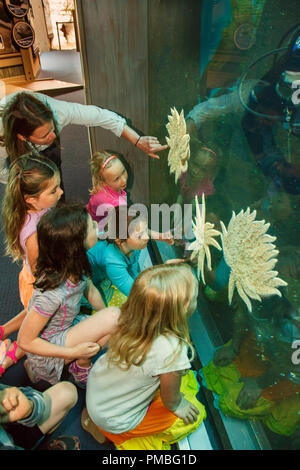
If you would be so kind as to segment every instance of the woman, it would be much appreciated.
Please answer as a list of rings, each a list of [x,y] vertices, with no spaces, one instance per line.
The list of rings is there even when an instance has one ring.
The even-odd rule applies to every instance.
[[[0,112],[1,116],[0,127],[0,132],[8,157],[6,161],[6,167],[1,173],[0,180],[6,184],[7,172],[11,161],[26,153],[36,151],[54,161],[61,172],[61,155],[59,143],[59,134],[66,125],[73,124],[89,126],[99,126],[111,131],[118,137],[122,136],[145,153],[154,158],[158,158],[156,152],[166,149],[167,145],[161,146],[157,138],[148,136],[141,136],[126,124],[126,120],[112,111],[91,105],[85,105],[57,100],[41,93],[23,92],[17,92],[6,96],[0,102]]]

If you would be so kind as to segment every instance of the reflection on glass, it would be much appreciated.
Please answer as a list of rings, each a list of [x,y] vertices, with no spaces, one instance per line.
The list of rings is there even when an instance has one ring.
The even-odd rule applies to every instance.
[[[300,442],[300,366],[298,362],[297,343],[300,339],[300,243],[300,27],[294,16],[298,7],[296,0],[284,1],[217,0],[210,2],[202,2],[200,24],[199,42],[188,48],[181,62],[174,53],[182,47],[181,29],[173,38],[176,45],[170,59],[174,72],[172,84],[160,91],[168,74],[159,81],[158,96],[165,100],[165,116],[174,105],[179,111],[184,108],[187,130],[190,135],[190,157],[187,171],[182,174],[177,184],[165,177],[166,183],[160,185],[158,174],[154,201],[187,204],[192,204],[195,216],[195,195],[201,203],[202,192],[206,202],[206,220],[220,230],[220,220],[227,226],[233,214],[249,208],[257,213],[256,219],[270,223],[268,233],[276,238],[276,247],[279,251],[278,262],[274,268],[288,286],[279,288],[283,297],[275,295],[252,301],[254,311],[250,312],[236,291],[230,307],[228,303],[228,282],[230,271],[220,253],[212,249],[212,265],[211,282],[203,286],[204,297],[224,343],[204,368],[203,372],[207,386],[219,395],[219,405],[223,412],[237,419],[259,418],[274,449],[284,447],[295,448]],[[185,94],[176,80],[177,68],[186,70]],[[197,66],[199,86],[195,93],[195,71]],[[182,258],[191,255],[183,243]],[[197,65],[191,62],[199,50]],[[162,61],[162,67],[166,67],[167,61]]]

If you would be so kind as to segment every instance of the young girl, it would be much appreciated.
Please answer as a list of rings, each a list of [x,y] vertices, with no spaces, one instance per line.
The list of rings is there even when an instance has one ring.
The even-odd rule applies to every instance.
[[[193,372],[182,377],[191,366],[188,351],[193,349],[190,343],[187,319],[196,309],[198,283],[188,265],[180,264],[154,266],[145,270],[136,278],[126,303],[122,306],[116,333],[111,336],[107,353],[98,359],[93,367],[88,380],[86,397],[87,409],[82,420],[83,426],[97,438],[97,431],[100,439],[101,432],[116,444],[118,449],[149,449],[153,450],[166,449],[166,444],[176,442],[196,429],[205,417],[204,407],[196,400],[197,388]]]
[[[107,150],[96,152],[91,159],[90,164],[93,186],[90,192],[92,195],[87,206],[87,209],[93,220],[97,221],[100,232],[103,230],[107,222],[108,211],[114,207],[127,204],[127,194],[125,190],[127,184],[128,174],[121,160],[120,154]]]
[[[108,305],[112,305],[120,307],[126,300],[135,279],[140,272],[139,260],[141,251],[146,247],[149,239],[147,221],[128,215],[129,208],[117,206],[111,214],[110,220],[114,222],[108,231],[106,240],[99,240],[97,244],[87,252],[92,272],[92,278],[95,285],[103,294]],[[132,229],[129,235],[129,226]]]
[[[41,379],[53,384],[59,381],[65,364],[70,363],[69,370],[78,384],[84,387],[90,369],[91,359],[106,342],[116,323],[118,310],[111,308],[105,309],[73,326],[73,322],[79,311],[81,298],[84,292],[91,305],[97,310],[101,310],[104,306],[101,296],[90,280],[90,267],[86,253],[97,241],[97,224],[93,222],[87,211],[82,205],[73,204],[55,208],[43,215],[38,225],[37,233],[38,237],[38,258],[35,273],[34,293],[28,305],[28,312],[22,323],[18,337],[18,344],[26,351],[28,359],[26,363],[26,368],[33,381]]]
[[[42,215],[49,209],[55,206],[59,200],[63,192],[60,186],[60,178],[58,170],[55,164],[51,161],[43,157],[26,155],[20,158],[12,165],[2,207],[2,212],[3,226],[6,239],[6,253],[12,257],[14,261],[23,260],[23,268],[20,274],[20,294],[21,300],[25,308],[26,308],[33,291],[32,284],[34,280],[32,273],[34,272],[38,253],[38,248],[36,231],[37,225]]]
[[[88,251],[88,256],[93,275],[92,279],[95,284],[104,295],[105,299],[108,304],[120,307],[126,300],[135,279],[141,271],[140,260],[141,253],[147,246],[150,236],[153,236],[153,231],[149,230],[147,220],[137,214],[134,216],[129,215],[131,207],[123,206],[116,206],[110,213],[107,226],[105,229],[106,240],[100,240],[92,249]],[[164,239],[162,234],[155,234],[163,241],[172,242],[169,238]]]
[[[38,248],[36,231],[38,222],[43,214],[49,209],[57,204],[63,192],[60,186],[60,176],[56,165],[45,157],[25,155],[15,161],[11,168],[2,206],[2,212],[3,228],[6,240],[6,254],[10,255],[14,261],[23,260],[23,268],[19,276],[19,284],[20,298],[24,307],[23,311],[0,328],[0,339],[2,340],[14,331],[18,330],[25,315],[27,306],[33,292],[34,273],[38,252]],[[22,356],[21,349],[17,350],[17,345],[14,341],[11,351],[8,351],[6,359],[0,368],[0,375],[4,373],[5,369]]]
[[[92,195],[88,204],[87,209],[93,219],[98,222],[99,231],[103,231],[108,221],[108,215],[110,210],[118,206],[122,206],[127,205],[127,194],[125,190],[127,185],[128,175],[127,171],[122,161],[123,157],[115,151],[105,150],[100,152],[96,152],[93,156],[90,163],[93,187],[90,191]],[[174,243],[170,233],[162,234],[151,231],[156,239],[170,243]]]

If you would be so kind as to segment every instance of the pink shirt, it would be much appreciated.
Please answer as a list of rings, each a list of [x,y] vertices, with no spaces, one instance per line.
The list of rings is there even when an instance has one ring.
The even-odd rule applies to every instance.
[[[86,207],[92,218],[94,220],[98,222],[99,231],[103,230],[106,224],[108,211],[110,208],[123,205],[127,205],[127,194],[123,189],[120,193],[114,190],[107,186],[106,186],[96,194],[92,195],[87,206]]]
[[[37,226],[39,221],[43,214],[47,212],[49,210],[47,209],[43,209],[40,211],[27,213],[26,217],[25,222],[20,232],[19,236],[20,244],[25,256],[25,262],[28,268],[31,274],[31,270],[27,257],[26,243],[27,239],[37,231]]]

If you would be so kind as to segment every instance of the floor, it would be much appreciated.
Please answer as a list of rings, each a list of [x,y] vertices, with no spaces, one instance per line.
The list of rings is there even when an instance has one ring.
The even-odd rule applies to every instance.
[[[87,202],[89,194],[88,190],[91,184],[88,162],[90,153],[87,128],[80,126],[68,126],[61,132],[61,138],[63,169],[66,196],[67,200]],[[15,315],[23,308],[19,299],[18,284],[18,277],[20,266],[10,260],[4,253],[4,244],[2,232],[0,235],[0,271],[1,275],[0,292],[1,305],[0,310],[0,324],[4,323]],[[50,77],[60,80],[75,83],[83,83],[79,53],[75,51],[52,51],[41,54],[41,70],[39,78]],[[98,450],[113,449],[112,446],[99,444],[87,433],[82,428],[80,422],[81,412],[85,404],[85,392],[78,389],[79,397],[77,405],[70,411],[66,419],[53,435],[75,435],[80,438],[82,450]],[[31,385],[21,361],[8,370],[1,380],[8,385],[17,385],[22,386]],[[84,90],[77,91],[58,96],[57,99],[74,102],[84,103]],[[0,198],[2,202],[6,185],[0,184]],[[40,384],[37,388],[44,390],[45,384]]]

